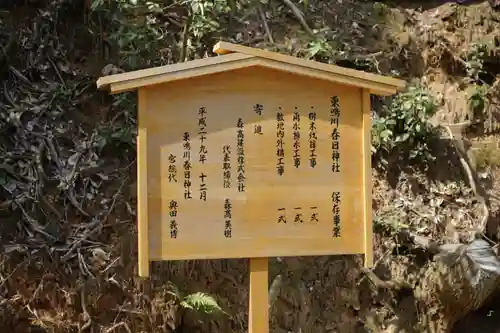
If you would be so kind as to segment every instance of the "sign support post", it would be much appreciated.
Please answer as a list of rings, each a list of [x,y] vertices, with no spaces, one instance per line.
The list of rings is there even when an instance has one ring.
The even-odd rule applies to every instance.
[[[250,281],[249,288],[249,333],[269,333],[269,317],[268,272],[268,260],[267,256],[262,258],[250,258],[249,261]]]

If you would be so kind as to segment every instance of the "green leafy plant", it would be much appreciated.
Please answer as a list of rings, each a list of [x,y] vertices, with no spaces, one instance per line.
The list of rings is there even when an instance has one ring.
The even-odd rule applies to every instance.
[[[223,29],[220,25],[226,14],[237,9],[238,3],[234,0],[181,0],[170,2],[135,0],[93,0],[91,7],[94,14],[96,25],[95,29],[107,31],[106,36],[119,56],[119,67],[129,70],[175,62],[184,61],[189,58],[196,58],[196,52],[202,48],[204,38]],[[90,31],[93,35],[98,34]],[[181,14],[180,19],[176,18]]]
[[[489,86],[485,85],[473,85],[469,93],[468,100],[469,108],[473,115],[475,119],[481,118],[485,115],[486,111],[487,99],[488,101]]]
[[[180,304],[183,308],[196,311],[201,313],[210,314],[225,313],[214,298],[207,294],[201,292],[197,292],[188,295],[184,297]]]
[[[473,43],[470,48],[468,54],[467,53],[466,66],[467,76],[475,80],[479,80],[479,75],[483,73],[484,62],[484,58],[487,56],[489,49],[488,45],[485,43]]]
[[[379,18],[385,18],[389,13],[390,15],[390,7],[385,4],[381,2],[374,2],[373,7],[373,15],[374,15]]]
[[[174,298],[168,302],[173,305],[173,309],[175,312],[175,322],[172,323],[172,326],[175,330],[175,332],[185,332],[188,328],[184,326],[187,321],[185,317],[189,314],[200,315],[221,315],[219,314],[228,315],[220,306],[215,299],[215,298],[205,293],[199,292],[192,293],[187,295],[180,291],[178,287],[171,282],[168,281],[166,293]]]
[[[168,36],[166,29],[166,24],[157,18],[163,11],[166,5],[150,1],[136,0],[117,0],[113,1],[99,0],[93,0],[91,7],[96,17],[95,21],[99,22],[98,27],[89,26],[89,30],[93,28],[107,31],[107,38],[119,55],[119,66],[127,70],[153,66],[159,64],[156,62],[163,62],[161,50]]]
[[[326,58],[327,59],[331,58],[335,54],[334,49],[326,38],[317,38],[310,41],[307,46],[307,57],[310,59]]]
[[[116,149],[120,145],[125,145],[135,152],[136,146],[136,138],[137,132],[134,125],[126,124],[121,123],[115,126],[102,126],[96,129],[95,132],[94,144],[98,152],[102,152],[105,147],[109,146],[113,149]]]
[[[219,28],[218,15],[223,14],[228,14],[231,10],[231,5],[229,1],[225,0],[214,0],[210,1],[204,0],[183,0],[181,3],[188,6],[191,10],[192,20],[190,27],[189,27],[192,38],[193,36],[198,41],[207,34],[217,31]]]
[[[383,164],[387,164],[387,160],[389,156],[395,156],[399,159],[405,159],[411,162],[425,162],[434,159],[428,142],[436,136],[436,129],[428,121],[436,112],[438,108],[436,101],[426,89],[419,85],[410,85],[406,91],[400,93],[394,97],[389,105],[384,107],[380,115],[374,119],[372,133],[373,140],[372,145],[372,154],[380,160]]]
[[[409,225],[402,222],[400,216],[378,216],[373,220],[374,224],[374,227],[392,236],[395,236],[403,230],[407,230],[411,227]]]
[[[214,315],[221,314],[228,315],[220,306],[214,297],[202,292],[197,292],[186,295],[180,291],[178,287],[173,284],[174,283],[168,282],[168,289],[167,293],[173,297],[173,301],[177,310],[177,315],[178,321],[176,325],[177,331],[183,331],[183,324],[185,321],[185,317],[189,311],[199,315]]]

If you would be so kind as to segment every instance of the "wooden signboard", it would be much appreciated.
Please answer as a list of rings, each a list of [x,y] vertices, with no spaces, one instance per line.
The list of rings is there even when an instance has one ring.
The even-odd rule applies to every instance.
[[[250,258],[250,332],[268,332],[267,295],[267,257],[348,254],[364,254],[367,267],[372,264],[371,151],[370,93],[391,94],[405,85],[403,81],[227,43],[221,42],[214,49],[222,56],[101,78],[97,84],[116,92],[139,89],[138,170],[138,191],[139,275],[148,276],[150,261],[228,258]]]

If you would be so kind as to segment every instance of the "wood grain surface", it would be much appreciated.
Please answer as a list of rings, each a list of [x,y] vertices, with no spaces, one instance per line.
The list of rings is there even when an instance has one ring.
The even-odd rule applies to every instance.
[[[171,260],[316,255],[365,253],[368,241],[365,237],[365,228],[371,228],[371,221],[365,221],[367,215],[371,216],[371,202],[364,204],[368,197],[364,185],[368,176],[365,171],[371,164],[367,162],[363,112],[363,90],[265,68],[252,67],[143,88],[140,97],[146,100],[139,109],[139,133],[148,139],[140,141],[138,156],[147,159],[139,163],[143,177],[139,179],[139,200],[146,203],[142,214],[147,217],[149,260]],[[338,172],[332,171],[332,131],[336,125],[332,123],[332,109],[338,109]],[[332,195],[340,200],[338,217],[334,217]],[[311,166],[311,147],[314,147],[315,167]],[[281,131],[278,127],[283,131],[283,152],[279,151]],[[338,98],[338,108],[332,106],[332,99]],[[335,221],[340,221],[340,230],[335,228]],[[284,170],[280,176],[280,161]],[[230,238],[227,230],[230,224]]]

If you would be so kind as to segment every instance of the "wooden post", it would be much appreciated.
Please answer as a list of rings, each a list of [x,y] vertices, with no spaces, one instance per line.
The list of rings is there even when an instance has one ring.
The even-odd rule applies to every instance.
[[[363,160],[364,167],[363,180],[364,221],[364,225],[365,229],[364,233],[365,237],[364,241],[365,255],[364,266],[368,268],[373,266],[373,227],[372,204],[372,180],[371,157],[371,132],[372,128],[371,113],[370,91],[366,89],[362,89],[362,112]]]
[[[262,258],[249,258],[250,275],[249,298],[249,333],[269,333],[269,317],[268,282],[268,257]]]
[[[147,170],[147,136],[146,115],[147,109],[146,104],[147,100],[145,87],[138,90],[138,121],[137,152],[137,190],[138,212],[137,216],[138,224],[138,275],[141,277],[149,277],[149,255],[148,204],[147,195],[148,197],[147,186],[148,179]]]

